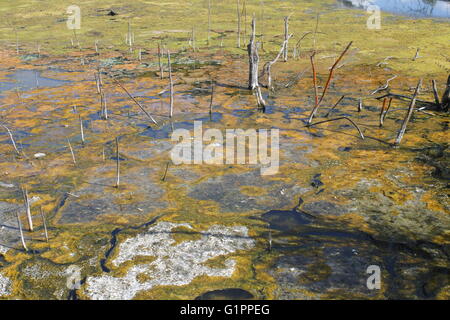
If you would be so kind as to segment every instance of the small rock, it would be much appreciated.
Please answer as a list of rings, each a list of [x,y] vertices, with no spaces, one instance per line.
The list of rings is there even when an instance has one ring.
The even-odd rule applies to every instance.
[[[34,157],[37,158],[42,158],[46,156],[46,154],[44,153],[38,153],[34,154]]]

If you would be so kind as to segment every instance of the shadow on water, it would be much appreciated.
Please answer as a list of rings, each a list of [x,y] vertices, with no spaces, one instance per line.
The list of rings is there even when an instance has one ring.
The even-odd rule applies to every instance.
[[[291,210],[272,210],[263,214],[261,218],[268,223],[269,230],[265,238],[270,241],[269,250],[276,257],[270,269],[280,286],[296,290],[303,288],[319,294],[339,290],[346,292],[346,297],[372,297],[377,293],[368,289],[366,283],[368,277],[367,268],[373,264],[381,268],[385,299],[435,298],[440,289],[450,284],[450,269],[440,266],[439,259],[449,259],[450,248],[429,242],[419,241],[409,241],[401,242],[376,238],[372,235],[329,220],[320,215],[312,214],[301,209],[303,202],[300,198],[299,204]]]

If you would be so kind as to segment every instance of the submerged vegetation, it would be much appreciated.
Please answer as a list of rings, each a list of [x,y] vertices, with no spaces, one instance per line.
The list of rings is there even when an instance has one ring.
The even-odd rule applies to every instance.
[[[450,295],[450,229],[448,128],[450,92],[449,20],[442,19],[415,19],[383,13],[381,30],[367,29],[367,12],[340,8],[334,1],[159,1],[77,1],[81,11],[81,29],[68,30],[65,1],[38,2],[18,0],[1,2],[0,13],[0,121],[0,298],[73,299],[117,298],[122,299],[201,299],[219,297],[269,299],[354,299],[419,298],[448,299]],[[257,164],[175,165],[170,160],[171,134],[176,129],[194,130],[193,121],[202,121],[204,128],[280,129],[280,168],[276,175],[261,176]],[[381,290],[368,290],[366,269],[373,264],[382,269]]]

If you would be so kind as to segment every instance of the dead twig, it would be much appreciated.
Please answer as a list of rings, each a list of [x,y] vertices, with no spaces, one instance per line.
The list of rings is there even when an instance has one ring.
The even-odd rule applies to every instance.
[[[40,212],[43,224],[45,237],[46,238],[46,242],[50,241],[49,240],[47,228],[46,221],[43,211],[42,206],[40,208]]]
[[[408,122],[409,122],[414,110],[414,107],[416,102],[416,98],[419,93],[420,88],[422,84],[422,79],[420,79],[415,90],[414,94],[409,107],[401,128],[395,141],[395,145],[399,145],[405,133],[407,126]]]
[[[340,117],[332,119],[325,120],[310,124],[308,124],[304,127],[308,127],[324,123],[344,119],[348,121],[357,129],[359,134],[361,138],[362,139],[364,140],[365,138],[361,130],[358,126],[354,121],[347,117],[343,116],[344,117]]]
[[[330,114],[337,106],[345,97],[345,95],[342,95],[339,99],[328,112],[325,116],[327,119]]]
[[[396,75],[394,75],[394,76],[386,81],[386,84],[378,88],[370,94],[373,95],[379,92],[379,91],[386,90],[389,86],[389,82],[393,80],[398,76]]]
[[[6,125],[1,125],[7,132],[9,136],[13,146],[17,154],[20,155],[20,153],[18,149],[17,148],[15,141],[11,132],[8,127],[4,126]]]
[[[135,103],[151,120],[154,124],[158,124],[156,121],[144,108],[128,91],[118,80],[113,77],[112,76],[113,81],[119,85],[127,94]]]

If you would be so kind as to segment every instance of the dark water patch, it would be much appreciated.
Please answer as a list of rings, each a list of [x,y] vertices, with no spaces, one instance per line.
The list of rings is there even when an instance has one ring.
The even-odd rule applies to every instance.
[[[204,293],[201,295],[195,298],[195,300],[249,300],[254,298],[254,296],[249,292],[245,290],[238,288],[229,288],[227,289],[215,290]]]

